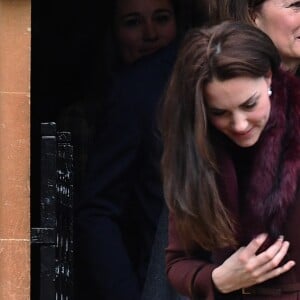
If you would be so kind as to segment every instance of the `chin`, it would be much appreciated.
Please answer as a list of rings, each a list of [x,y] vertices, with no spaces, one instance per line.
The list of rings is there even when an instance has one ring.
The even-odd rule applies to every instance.
[[[234,143],[243,148],[251,147],[255,145],[257,143],[258,139],[259,138],[250,138],[252,139],[242,140],[232,139]]]

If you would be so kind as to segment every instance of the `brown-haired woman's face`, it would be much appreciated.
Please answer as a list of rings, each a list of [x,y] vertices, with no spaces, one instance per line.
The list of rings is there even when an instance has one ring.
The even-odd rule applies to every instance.
[[[292,0],[266,0],[254,14],[254,20],[258,28],[262,30],[270,36],[278,50],[285,66],[292,69],[300,64],[300,1]]]
[[[117,0],[117,7],[115,23],[116,25],[116,36],[119,43],[121,55],[125,63],[131,63],[142,57],[153,53],[159,49],[169,44],[176,37],[176,24],[173,6],[170,0]]]
[[[268,91],[271,84],[271,75],[267,75],[269,76],[256,78],[246,77],[239,77],[223,81],[215,79],[207,84],[205,88],[205,98],[208,118],[213,126],[224,134],[235,143],[241,147],[251,147],[257,142],[268,121],[271,107]]]

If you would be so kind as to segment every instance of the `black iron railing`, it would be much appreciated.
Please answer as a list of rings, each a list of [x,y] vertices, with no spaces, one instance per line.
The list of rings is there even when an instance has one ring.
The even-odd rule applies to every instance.
[[[40,226],[31,230],[31,240],[32,244],[38,244],[40,249],[40,300],[73,300],[73,205],[73,148],[71,144],[71,134],[68,132],[60,132],[56,130],[56,123],[41,123],[41,165],[40,172],[41,176],[40,180],[41,184],[40,207]]]

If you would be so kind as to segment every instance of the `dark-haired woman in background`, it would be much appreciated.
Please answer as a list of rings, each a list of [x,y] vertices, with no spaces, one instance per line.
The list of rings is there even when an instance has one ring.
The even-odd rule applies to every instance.
[[[85,177],[84,191],[77,209],[78,238],[80,246],[80,263],[83,277],[85,294],[81,299],[126,300],[139,300],[143,289],[158,219],[164,202],[160,172],[161,145],[156,124],[156,111],[174,63],[177,51],[177,44],[183,24],[178,20],[178,16],[177,1],[165,0],[115,0],[114,36],[121,64],[112,88],[112,94],[105,107],[96,128]],[[191,24],[192,20],[186,19],[187,24]],[[198,24],[204,21],[198,17]],[[191,16],[196,11],[191,11]]]
[[[281,57],[281,67],[299,75],[300,71],[299,67],[300,65],[300,1],[294,0],[213,0],[208,1],[210,13],[210,19],[212,23],[218,23],[230,19],[244,22],[256,26],[267,34],[271,38],[278,50]]]

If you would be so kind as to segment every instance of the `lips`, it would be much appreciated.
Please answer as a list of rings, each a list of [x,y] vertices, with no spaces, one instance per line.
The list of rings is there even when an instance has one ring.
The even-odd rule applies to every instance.
[[[159,49],[156,47],[152,47],[154,48],[144,48],[140,50],[140,52],[142,55],[146,55],[151,54],[157,51]]]
[[[232,134],[237,137],[246,137],[251,133],[253,128],[250,128],[250,129],[244,132],[240,132],[242,133],[238,132],[237,134],[237,132],[233,132]]]

